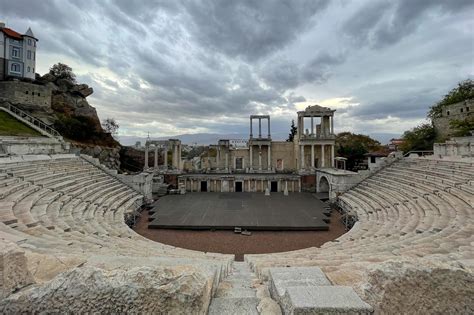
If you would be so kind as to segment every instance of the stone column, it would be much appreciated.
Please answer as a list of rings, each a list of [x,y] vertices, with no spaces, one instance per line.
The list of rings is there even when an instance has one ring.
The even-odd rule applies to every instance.
[[[250,116],[250,138],[254,137],[253,136],[253,128],[252,123],[252,119]]]
[[[271,138],[270,125],[270,118],[269,116],[267,120],[268,122],[268,138]]]
[[[158,169],[158,146],[155,145],[154,156],[154,168],[157,169]]]
[[[331,167],[334,168],[334,162],[335,164],[334,160],[335,158],[334,153],[335,155],[334,145],[331,145]]]
[[[292,192],[295,192],[295,181],[293,180],[291,181],[292,185]]]
[[[226,150],[225,155],[225,169],[227,172],[229,168],[228,161],[228,153]]]
[[[250,143],[249,148],[249,166],[250,170],[253,170],[253,153],[252,146]]]
[[[301,179],[300,177],[298,184],[299,188],[298,186],[298,192],[301,192],[302,190],[301,183]]]
[[[179,144],[178,147],[178,169],[181,169],[182,151],[181,153],[181,144]]]
[[[311,116],[311,134],[314,135],[314,118],[315,117]]]
[[[262,168],[262,156],[261,145],[259,145],[259,169],[261,172]]]
[[[311,167],[313,168],[315,167],[314,158],[314,144],[312,144],[311,147]]]
[[[147,144],[145,147],[145,155],[144,170],[147,170],[149,168],[148,164],[148,160],[149,148]]]
[[[271,159],[271,146],[269,145],[266,147],[268,148],[268,152],[266,153],[268,153],[267,160],[268,170],[270,171],[272,170]]]
[[[321,145],[321,167],[324,168],[325,166],[325,145],[323,145],[325,144]]]
[[[261,138],[261,118],[258,118],[259,122],[259,138]]]
[[[172,145],[172,168],[174,168],[176,164],[176,146],[174,145]]]
[[[299,146],[301,147],[301,156],[300,165],[300,169],[304,169],[305,168],[304,153],[304,144]]]
[[[219,170],[220,166],[220,146],[218,146],[216,150],[216,169]]]
[[[165,169],[168,169],[168,146],[165,146],[164,151],[164,163]]]
[[[334,134],[334,116],[331,116],[331,134]]]
[[[194,180],[190,179],[190,192],[193,192],[193,181]]]

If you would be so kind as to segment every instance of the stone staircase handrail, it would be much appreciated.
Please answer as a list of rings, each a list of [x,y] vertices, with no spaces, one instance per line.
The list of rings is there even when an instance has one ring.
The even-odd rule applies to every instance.
[[[61,140],[63,139],[59,132],[49,126],[39,119],[32,116],[23,111],[16,107],[8,103],[0,103],[0,107],[7,110],[9,114],[12,114],[16,118],[20,120],[36,130],[39,129],[47,136]]]

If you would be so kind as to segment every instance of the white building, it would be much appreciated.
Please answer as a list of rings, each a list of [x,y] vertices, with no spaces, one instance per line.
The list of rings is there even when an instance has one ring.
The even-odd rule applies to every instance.
[[[35,79],[36,57],[36,47],[38,39],[34,35],[30,27],[25,34],[21,34],[9,28],[5,27],[5,23],[0,23],[0,80],[4,80],[13,77],[22,78]]]

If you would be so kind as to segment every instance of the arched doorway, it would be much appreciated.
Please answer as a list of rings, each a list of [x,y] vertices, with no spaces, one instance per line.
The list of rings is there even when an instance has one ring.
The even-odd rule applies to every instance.
[[[329,191],[329,183],[326,177],[327,176],[322,176],[319,181],[318,190],[318,192],[324,192],[328,193]]]

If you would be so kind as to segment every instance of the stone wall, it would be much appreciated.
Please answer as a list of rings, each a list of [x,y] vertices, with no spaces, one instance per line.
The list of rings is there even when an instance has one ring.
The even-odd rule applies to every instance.
[[[469,137],[455,137],[449,140],[444,143],[435,143],[433,148],[434,152],[434,156],[438,158],[449,157],[457,157],[461,158],[466,157],[474,157],[474,135]]]
[[[70,148],[69,143],[60,141],[56,139],[52,138],[40,137],[29,138],[23,137],[9,137],[3,136],[0,140],[0,152],[3,152],[3,154],[15,155],[38,154],[57,154],[68,153]]]
[[[450,122],[454,120],[463,120],[467,118],[474,119],[474,99],[470,99],[465,101],[447,106],[443,108],[442,112],[441,117],[433,119],[433,124],[438,134],[443,138],[447,138],[452,135],[453,131],[450,126]]]
[[[32,105],[49,109],[51,108],[51,101],[52,91],[49,86],[33,84],[31,83],[15,81],[4,81],[0,83],[0,98],[2,98],[9,101],[10,103],[15,104]]]
[[[104,165],[110,169],[116,170],[120,170],[120,147],[104,147],[96,145],[97,146],[91,146],[75,142],[71,144],[71,151],[72,153],[88,155],[98,159],[100,163]]]

